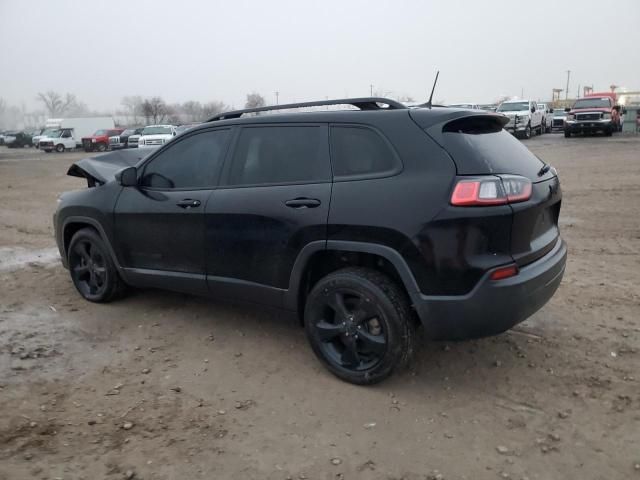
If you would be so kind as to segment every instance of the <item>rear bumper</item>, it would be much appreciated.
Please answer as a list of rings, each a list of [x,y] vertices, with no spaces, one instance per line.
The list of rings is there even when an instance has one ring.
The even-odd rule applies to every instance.
[[[548,254],[531,264],[521,268],[518,275],[507,279],[495,281],[489,279],[490,271],[485,275],[471,292],[463,296],[427,296],[421,295],[419,300],[414,299],[414,304],[427,334],[430,338],[455,340],[481,337],[498,334],[525,320],[547,303],[559,286],[565,270],[567,251],[565,242],[560,238],[555,246]]]

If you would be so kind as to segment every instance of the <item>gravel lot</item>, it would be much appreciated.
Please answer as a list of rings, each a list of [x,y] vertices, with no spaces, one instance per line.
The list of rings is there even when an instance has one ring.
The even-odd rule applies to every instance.
[[[468,342],[427,344],[417,356],[412,370],[375,387],[358,387],[338,381],[317,363],[299,326],[285,315],[252,307],[217,304],[205,299],[157,291],[138,291],[111,305],[95,305],[81,300],[57,258],[51,219],[59,192],[85,186],[82,180],[64,176],[69,165],[85,153],[47,154],[31,149],[16,151],[0,147],[0,475],[0,479],[40,478],[45,479],[408,479],[640,479],[640,137],[566,138],[553,134],[526,141],[531,150],[558,168],[564,191],[560,225],[570,253],[567,272],[558,293],[544,309],[516,329],[494,338]]]

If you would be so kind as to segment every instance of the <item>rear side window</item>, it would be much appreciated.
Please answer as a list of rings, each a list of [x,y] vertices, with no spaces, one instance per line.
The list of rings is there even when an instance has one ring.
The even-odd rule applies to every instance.
[[[330,165],[327,153],[327,138],[326,127],[318,126],[265,126],[263,127],[245,127],[240,132],[231,163],[227,184],[236,186],[245,185],[280,184],[326,182],[331,178]]]
[[[181,140],[172,142],[169,147],[163,150],[146,165],[141,180],[141,186],[163,189],[195,189],[211,187],[215,186],[215,181],[223,160],[229,135],[229,129],[224,130],[208,131],[189,136]]]
[[[387,142],[374,130],[364,127],[340,126],[332,126],[330,131],[331,147],[331,158],[334,176],[336,179],[354,177],[382,176],[393,173],[399,170],[401,166],[398,158]]]

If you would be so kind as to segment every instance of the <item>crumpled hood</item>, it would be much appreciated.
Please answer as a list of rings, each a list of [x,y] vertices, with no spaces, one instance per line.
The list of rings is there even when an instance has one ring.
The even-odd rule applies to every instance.
[[[126,167],[135,166],[150,153],[143,150],[133,149],[118,150],[86,158],[75,162],[68,170],[67,175],[76,177],[85,178],[90,182],[101,184],[106,183],[115,179],[115,174]]]

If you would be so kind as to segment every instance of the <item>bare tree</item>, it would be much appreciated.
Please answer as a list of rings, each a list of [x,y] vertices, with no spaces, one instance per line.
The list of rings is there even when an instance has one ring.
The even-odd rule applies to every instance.
[[[206,119],[224,111],[228,110],[228,108],[223,102],[219,101],[212,101],[207,103],[202,106],[202,115],[201,120],[206,120]]]
[[[121,104],[124,108],[124,113],[127,118],[127,123],[133,125],[137,125],[141,122],[141,118],[143,115],[142,108],[143,100],[140,95],[136,95],[132,96],[126,96],[121,99]]]
[[[245,108],[256,108],[266,106],[266,102],[263,96],[258,93],[254,92],[247,95],[247,99],[245,104]]]
[[[62,95],[54,91],[51,90],[44,93],[40,92],[36,98],[43,103],[48,113],[51,117],[56,117],[64,114],[75,106],[76,106],[78,102],[75,95],[68,93],[63,97]]]
[[[160,124],[172,113],[163,99],[157,96],[144,100],[141,106],[142,114],[146,119],[147,123]]]
[[[180,107],[187,119],[187,121],[193,122],[202,120],[203,116],[203,107],[200,102],[196,101],[188,101],[183,103]]]

